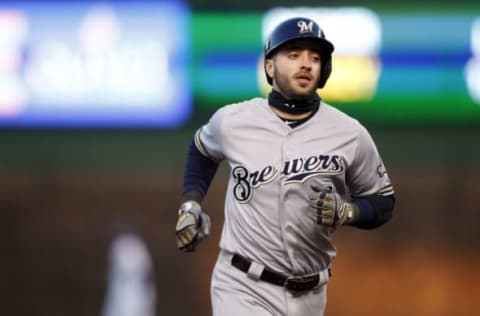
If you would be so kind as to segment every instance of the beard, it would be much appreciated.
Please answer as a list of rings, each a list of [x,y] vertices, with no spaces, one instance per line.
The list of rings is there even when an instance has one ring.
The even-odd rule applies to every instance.
[[[297,91],[290,82],[290,81],[287,75],[283,75],[277,71],[274,74],[273,79],[277,86],[279,90],[287,99],[294,100],[302,100],[307,99],[312,96],[312,94],[316,93],[317,88],[318,84],[319,78],[317,78],[312,86],[309,90],[305,91]]]

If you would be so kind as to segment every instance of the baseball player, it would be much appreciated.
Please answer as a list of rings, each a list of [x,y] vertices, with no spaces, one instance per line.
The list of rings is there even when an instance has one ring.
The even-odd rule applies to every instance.
[[[211,301],[214,315],[299,315],[323,315],[326,304],[327,283],[332,275],[331,266],[337,252],[331,240],[335,231],[345,225],[366,229],[376,228],[390,220],[394,206],[394,190],[376,146],[368,132],[359,122],[322,101],[316,91],[325,85],[331,72],[333,46],[317,23],[307,18],[300,17],[284,21],[275,28],[266,43],[264,53],[264,67],[266,76],[272,90],[267,99],[258,98],[222,107],[196,133],[189,149],[184,179],[184,191],[176,228],[177,247],[188,252],[194,250],[210,232],[210,219],[200,206],[220,162],[226,160],[231,168],[225,202],[225,219],[220,244],[220,251],[211,282]]]

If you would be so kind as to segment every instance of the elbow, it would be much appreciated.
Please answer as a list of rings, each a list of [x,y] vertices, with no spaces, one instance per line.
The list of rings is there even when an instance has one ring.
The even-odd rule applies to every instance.
[[[377,213],[377,217],[376,220],[371,223],[371,226],[370,226],[365,229],[374,229],[384,225],[385,224],[390,221],[393,217],[393,207],[392,209],[384,210],[382,210]]]
[[[393,211],[395,203],[395,196],[384,197],[380,197],[376,196],[376,197],[372,199],[375,206],[374,211],[374,215],[371,220],[358,223],[357,227],[363,229],[369,230],[377,228],[385,224],[390,221],[393,217]],[[381,201],[381,203],[378,202]]]

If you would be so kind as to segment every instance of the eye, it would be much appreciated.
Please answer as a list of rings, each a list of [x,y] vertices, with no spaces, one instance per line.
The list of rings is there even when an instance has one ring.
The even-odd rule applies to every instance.
[[[289,52],[287,56],[289,57],[287,58],[293,59],[297,58],[299,56],[298,52],[294,51],[290,51],[292,52]]]
[[[316,62],[320,62],[321,60],[320,56],[318,55],[313,55],[312,58],[313,61]]]

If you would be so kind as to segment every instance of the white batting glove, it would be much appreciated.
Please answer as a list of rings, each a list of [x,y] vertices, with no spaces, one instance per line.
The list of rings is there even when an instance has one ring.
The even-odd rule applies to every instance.
[[[198,245],[204,238],[210,234],[211,223],[209,217],[206,213],[202,212],[200,204],[194,201],[189,201],[182,203],[178,212],[178,218],[176,226],[176,230],[177,248],[186,252],[194,251]]]
[[[320,189],[316,187],[312,186],[312,190],[316,193],[310,199],[314,217],[317,223],[323,225],[337,228],[338,226],[351,223],[353,219],[355,205],[344,200],[342,198],[338,193],[334,192],[331,187]]]

